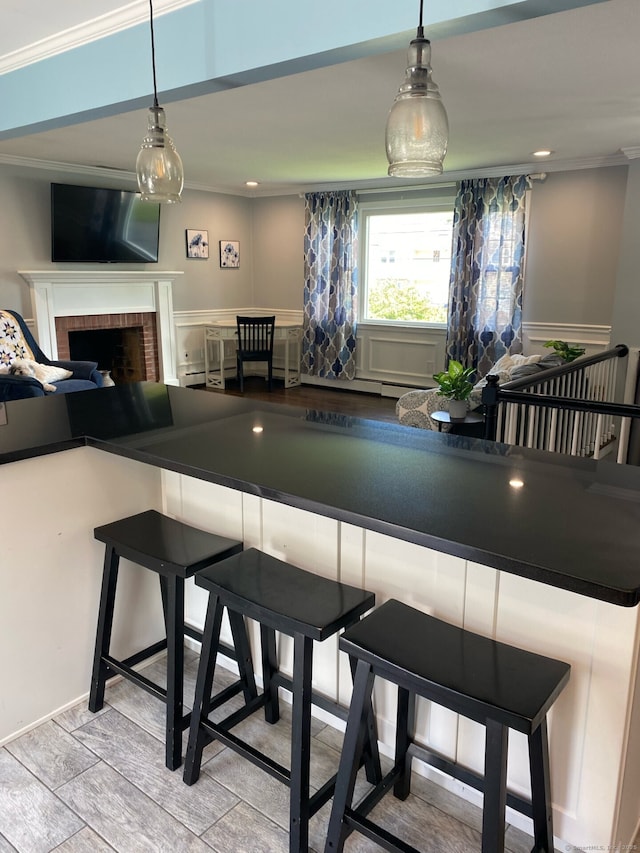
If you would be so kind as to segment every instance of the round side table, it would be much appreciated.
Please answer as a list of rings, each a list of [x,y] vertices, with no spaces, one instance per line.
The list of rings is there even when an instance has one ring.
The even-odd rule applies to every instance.
[[[441,432],[443,424],[449,424],[454,426],[461,425],[469,425],[482,423],[484,419],[481,414],[473,412],[468,412],[463,419],[451,419],[449,412],[443,411],[434,411],[430,416],[438,425],[438,431]]]

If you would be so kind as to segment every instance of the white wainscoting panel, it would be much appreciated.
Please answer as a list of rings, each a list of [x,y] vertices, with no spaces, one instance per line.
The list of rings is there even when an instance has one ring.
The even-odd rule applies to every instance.
[[[367,324],[359,324],[357,332],[357,362],[356,375],[358,379],[378,381],[385,384],[421,387],[430,387],[434,385],[432,374],[444,368],[446,330],[439,328],[423,328],[390,326]]]
[[[358,325],[357,336],[358,345],[357,354],[356,379],[348,385],[353,389],[392,396],[399,396],[412,387],[422,388],[435,387],[433,374],[444,369],[445,359],[446,330],[442,328],[399,326],[390,326],[363,323]],[[548,353],[543,345],[548,340],[557,339],[585,346],[588,355],[606,350],[610,345],[610,327],[574,324],[524,323],[523,328],[523,349],[525,354]],[[335,387],[335,383],[313,377],[303,377],[304,382]]]
[[[258,307],[240,307],[236,309],[210,309],[173,312],[176,333],[177,373],[180,386],[186,386],[204,383],[204,327],[216,322],[235,323],[236,315],[276,315],[276,323],[285,324],[302,324],[302,311],[283,309],[265,309]],[[229,370],[229,376],[236,373],[235,351],[228,347],[228,353],[225,351],[225,370]],[[274,352],[274,367],[284,369],[284,354],[278,351],[281,347],[277,346]]]
[[[216,534],[243,541],[243,493],[211,483],[193,478],[187,478],[173,472],[162,470],[163,494],[163,508],[166,513],[187,523]],[[208,594],[191,579],[185,583],[185,618],[187,622],[203,628],[208,598]],[[222,632],[223,639],[228,643],[232,642],[231,630],[225,613]]]
[[[357,335],[358,343],[356,379],[347,384],[350,389],[391,396],[399,396],[411,387],[435,387],[432,374],[444,369],[446,329],[420,329],[360,324]],[[234,322],[236,314],[276,314],[276,322],[302,324],[302,311],[283,309],[250,308],[173,311],[178,382],[181,386],[204,383],[204,326],[214,322]],[[523,323],[523,348],[525,354],[548,353],[543,344],[548,340],[562,340],[585,347],[588,355],[598,353],[612,346],[610,339],[611,327],[575,324],[533,323]],[[335,382],[304,376],[304,383],[336,388]],[[230,349],[226,363],[229,371],[235,370],[235,362]],[[37,340],[35,319],[26,319],[27,324]]]
[[[466,565],[464,560],[366,530],[364,587],[376,592],[377,602],[381,603],[390,598],[398,599],[421,611],[461,626],[464,618],[464,597]],[[455,760],[457,750],[458,716],[449,710],[419,699],[416,726],[416,740],[429,745],[442,754]],[[383,742],[390,746],[393,742],[396,708],[396,689],[379,679],[375,686],[376,710]]]
[[[526,356],[539,353],[548,354],[551,350],[545,348],[544,343],[550,340],[561,340],[574,345],[584,346],[587,355],[594,355],[611,347],[611,326],[557,323],[525,322],[523,326],[523,349]],[[616,340],[615,344],[625,342]]]
[[[262,528],[263,548],[265,552],[310,572],[338,580],[338,522],[324,517],[271,501],[262,501]],[[322,694],[335,698],[339,679],[338,638],[334,636],[314,646],[314,685]],[[291,676],[293,672],[293,639],[282,636],[278,645],[278,654],[281,666]]]

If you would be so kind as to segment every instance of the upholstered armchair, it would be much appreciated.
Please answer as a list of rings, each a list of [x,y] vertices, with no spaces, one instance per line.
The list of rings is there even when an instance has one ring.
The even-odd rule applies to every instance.
[[[102,387],[103,381],[96,362],[78,361],[51,360],[40,349],[21,316],[14,311],[0,309],[0,402],[42,396],[51,393],[65,393]],[[21,359],[31,366],[40,379],[33,375],[18,375],[8,372],[17,359]]]
[[[449,400],[440,395],[437,388],[417,389],[407,392],[399,398],[396,404],[396,411],[400,424],[445,432],[450,430],[452,426],[439,424],[430,416],[437,410],[448,411]],[[488,372],[498,376],[501,384],[528,376],[537,374],[542,371],[565,363],[564,359],[555,353],[544,355],[535,354],[530,356],[518,354],[502,356]],[[469,402],[469,407],[472,411],[482,405],[482,389],[486,383],[486,376],[475,384]]]

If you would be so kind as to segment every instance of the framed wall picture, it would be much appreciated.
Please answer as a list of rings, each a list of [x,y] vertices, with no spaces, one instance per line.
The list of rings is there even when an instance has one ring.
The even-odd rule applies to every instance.
[[[200,229],[186,229],[186,256],[190,259],[209,259],[209,250],[208,231]]]
[[[239,268],[240,264],[240,257],[239,252],[240,246],[239,241],[221,240],[219,244],[220,250],[220,268]]]

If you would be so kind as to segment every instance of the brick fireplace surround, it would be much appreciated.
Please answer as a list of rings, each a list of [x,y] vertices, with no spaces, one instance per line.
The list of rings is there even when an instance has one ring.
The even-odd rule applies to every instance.
[[[158,347],[155,312],[139,313],[107,314],[59,317],[55,318],[58,359],[66,360],[70,359],[69,331],[86,331],[104,329],[139,328],[142,336],[142,349],[144,364],[145,379],[151,381],[159,381],[158,352]]]
[[[46,270],[18,272],[30,287],[35,335],[42,350],[53,360],[69,358],[69,332],[121,328],[139,328],[141,332],[147,380],[178,386],[175,324],[173,314],[172,284],[184,274],[180,271],[111,269],[107,270],[83,269],[64,270],[52,267]]]

